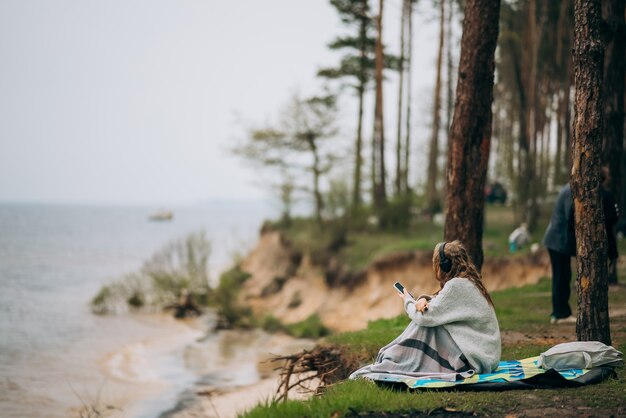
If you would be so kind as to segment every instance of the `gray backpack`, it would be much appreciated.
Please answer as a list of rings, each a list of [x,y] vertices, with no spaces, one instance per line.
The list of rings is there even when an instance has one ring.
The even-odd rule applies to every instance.
[[[614,348],[597,341],[589,341],[587,342],[569,342],[556,345],[539,356],[538,365],[545,369],[553,368],[557,370],[572,369],[590,369],[594,367],[605,365],[612,366],[623,366],[622,353]]]

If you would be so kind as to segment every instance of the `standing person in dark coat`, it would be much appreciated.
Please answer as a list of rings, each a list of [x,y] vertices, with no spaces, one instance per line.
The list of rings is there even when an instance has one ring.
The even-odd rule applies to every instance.
[[[551,317],[551,323],[577,322],[572,313],[569,304],[571,273],[571,257],[576,257],[576,242],[575,238],[573,200],[569,183],[562,188],[555,204],[550,222],[544,236],[543,243],[548,249],[552,268],[552,301],[553,309]],[[610,177],[608,168],[604,167],[600,170],[601,193],[608,243],[607,257],[609,270],[609,284],[617,284],[616,263],[618,256],[614,227],[619,217],[618,207],[612,194],[607,187]]]
[[[573,203],[571,189],[568,182],[561,190],[556,201],[548,227],[544,236],[543,243],[549,251],[552,270],[552,306],[551,323],[575,322],[576,318],[572,314],[569,304],[571,273],[571,257],[576,255],[574,224]]]
[[[616,238],[615,227],[619,218],[619,209],[614,197],[609,188],[611,179],[609,170],[606,166],[601,168],[601,194],[605,219],[606,230],[608,241],[608,251],[607,255],[608,261],[608,283],[611,285],[617,285],[617,272],[616,268],[618,255]]]

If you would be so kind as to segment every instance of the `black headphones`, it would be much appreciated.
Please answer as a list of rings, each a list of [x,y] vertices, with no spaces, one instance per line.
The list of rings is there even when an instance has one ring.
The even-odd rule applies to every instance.
[[[441,242],[439,253],[440,259],[439,261],[440,269],[445,272],[450,272],[450,271],[452,267],[452,260],[446,257],[444,250],[446,243],[447,242],[443,242],[442,244]]]

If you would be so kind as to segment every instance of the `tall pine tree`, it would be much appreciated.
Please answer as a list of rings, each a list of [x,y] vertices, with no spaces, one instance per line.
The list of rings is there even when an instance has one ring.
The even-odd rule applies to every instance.
[[[479,271],[483,261],[482,241],[484,217],[484,191],[487,169],[491,136],[493,89],[495,65],[494,58],[499,29],[499,20],[500,0],[468,0],[465,5],[455,106],[448,149],[446,212],[444,236],[447,241],[458,239],[465,244]]]
[[[320,69],[317,75],[329,79],[349,79],[355,83],[351,85],[356,91],[358,102],[357,129],[354,150],[354,165],[352,203],[353,208],[357,209],[362,203],[363,144],[362,130],[364,106],[364,95],[370,81],[374,74],[374,59],[375,39],[372,34],[374,27],[374,21],[370,14],[370,8],[367,0],[330,0],[331,5],[338,11],[343,23],[355,32],[351,35],[338,37],[329,44],[329,48],[335,50],[344,50],[348,51],[342,58],[338,67]]]

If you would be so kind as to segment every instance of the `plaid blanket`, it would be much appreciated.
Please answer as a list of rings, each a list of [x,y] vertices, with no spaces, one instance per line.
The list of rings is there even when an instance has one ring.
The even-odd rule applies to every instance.
[[[453,382],[461,376],[466,377],[472,376],[475,372],[470,366],[467,360],[445,327],[423,327],[411,322],[399,336],[380,350],[374,363],[361,368],[350,375],[351,380],[359,377],[378,381],[390,378],[401,380],[408,379],[417,380],[430,378],[439,381],[447,380]]]

